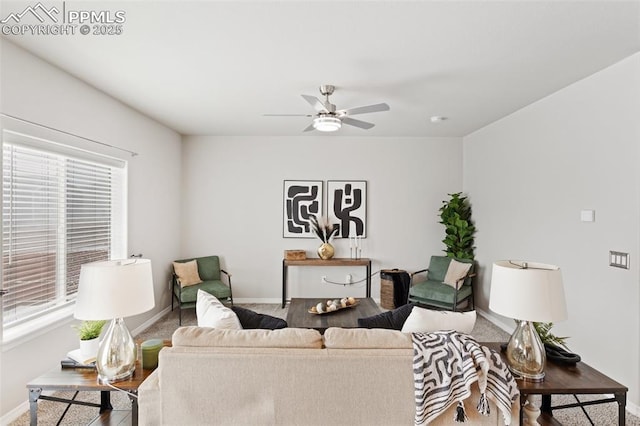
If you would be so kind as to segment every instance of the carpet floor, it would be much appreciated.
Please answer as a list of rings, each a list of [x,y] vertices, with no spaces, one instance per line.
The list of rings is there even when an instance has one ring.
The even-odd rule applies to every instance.
[[[173,333],[178,326],[178,310],[171,312],[134,338],[141,340],[156,338],[170,339]],[[509,338],[508,334],[481,316],[478,316],[475,326],[471,334],[480,342],[505,341]],[[614,426],[618,425],[617,404],[609,403],[585,408],[595,425],[602,426]],[[97,409],[75,405],[70,407],[60,425],[77,426],[89,424],[97,415]],[[48,401],[40,401],[38,405],[38,425],[56,425],[67,405]],[[554,418],[566,426],[581,426],[590,424],[587,418],[579,408],[572,408],[554,412]],[[262,313],[286,319],[287,308],[282,309],[279,304],[242,304],[243,307]],[[126,394],[119,392],[112,392],[111,400],[114,410],[130,410],[130,401]],[[99,392],[80,392],[76,399],[91,402],[99,402]],[[182,320],[182,325],[196,325],[195,310],[184,310]],[[553,396],[553,405],[567,404],[575,402],[573,395]],[[8,426],[21,426],[30,424],[29,412],[26,412]],[[626,426],[640,426],[640,418],[627,413]],[[70,392],[56,392],[55,395],[64,398],[71,398],[74,394]],[[591,400],[601,398],[600,394],[591,396],[579,396],[580,400]],[[130,415],[120,423],[109,424],[131,424]]]

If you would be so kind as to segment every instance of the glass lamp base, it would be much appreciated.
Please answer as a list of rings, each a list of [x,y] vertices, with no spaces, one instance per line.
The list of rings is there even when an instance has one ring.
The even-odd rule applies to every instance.
[[[133,376],[133,371],[131,372],[125,374],[127,375],[121,375],[114,377],[109,377],[98,375],[97,379],[99,384],[107,384],[119,382],[127,380]]]
[[[517,326],[508,343],[506,351],[507,365],[515,378],[536,382],[543,381],[545,376],[544,369],[546,361],[546,355],[544,347],[531,321],[517,320]]]
[[[526,381],[533,382],[540,382],[544,381],[545,374],[543,371],[542,373],[533,375],[524,373],[516,369],[514,369],[510,366],[508,366],[509,369],[514,377],[514,378]]]
[[[117,318],[112,320],[106,333],[100,345],[96,361],[96,367],[98,374],[98,381],[101,383],[111,383],[125,380],[131,377],[135,370],[136,354],[136,349],[134,341],[122,318]]]

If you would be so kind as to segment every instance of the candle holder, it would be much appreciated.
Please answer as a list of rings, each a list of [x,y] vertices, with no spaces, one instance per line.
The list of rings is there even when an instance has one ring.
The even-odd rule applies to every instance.
[[[356,260],[361,258],[362,249],[361,244],[361,237],[357,236],[353,237],[349,237],[350,243],[350,258]]]

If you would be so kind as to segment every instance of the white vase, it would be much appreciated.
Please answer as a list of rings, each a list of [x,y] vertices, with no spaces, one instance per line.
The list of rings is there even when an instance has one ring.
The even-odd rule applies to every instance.
[[[99,338],[95,338],[88,340],[80,340],[80,351],[83,358],[96,358],[99,346]]]

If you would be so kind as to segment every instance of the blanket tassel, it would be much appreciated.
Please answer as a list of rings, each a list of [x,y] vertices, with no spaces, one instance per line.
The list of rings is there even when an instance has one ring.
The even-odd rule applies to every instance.
[[[457,406],[455,415],[454,416],[454,421],[458,423],[460,423],[465,422],[468,418],[466,415],[464,407],[462,401],[459,401]]]
[[[477,407],[477,409],[480,414],[485,416],[489,416],[490,412],[490,407],[487,398],[486,393],[482,392]]]

